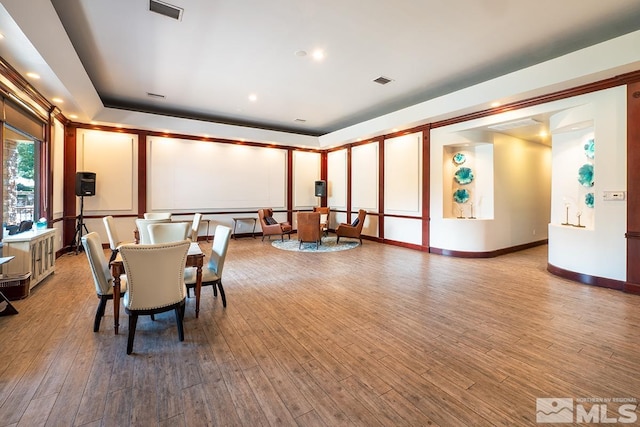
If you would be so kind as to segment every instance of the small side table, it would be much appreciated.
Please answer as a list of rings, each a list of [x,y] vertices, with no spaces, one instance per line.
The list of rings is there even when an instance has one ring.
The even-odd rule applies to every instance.
[[[255,240],[255,230],[257,222],[257,218],[247,217],[240,217],[236,218],[232,218],[232,219],[234,223],[232,237],[237,240],[236,233],[236,227],[238,222],[245,221],[253,221],[253,225],[252,236]]]

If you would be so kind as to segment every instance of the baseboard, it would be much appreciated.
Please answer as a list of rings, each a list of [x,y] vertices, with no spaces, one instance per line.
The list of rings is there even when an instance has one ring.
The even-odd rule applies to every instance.
[[[625,282],[617,280],[575,272],[558,267],[548,263],[547,265],[547,269],[550,273],[563,278],[584,284],[618,290],[625,290]],[[640,285],[638,288],[640,294]]]
[[[479,252],[463,251],[444,249],[432,247],[429,248],[429,252],[432,253],[447,256],[466,258],[491,258],[539,246],[548,244],[548,239],[544,239],[539,241],[538,241],[501,249],[490,251]]]

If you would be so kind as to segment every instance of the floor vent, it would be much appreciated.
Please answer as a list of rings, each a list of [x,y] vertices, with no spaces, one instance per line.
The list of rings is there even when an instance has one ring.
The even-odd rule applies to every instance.
[[[149,10],[179,21],[182,19],[183,9],[173,5],[157,0],[150,0],[149,6]]]

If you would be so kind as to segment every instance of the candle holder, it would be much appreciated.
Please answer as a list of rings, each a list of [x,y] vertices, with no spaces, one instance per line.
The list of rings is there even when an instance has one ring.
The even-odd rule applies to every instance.
[[[474,215],[473,207],[473,203],[471,201],[470,206],[470,215],[469,219],[476,219]]]
[[[464,219],[464,206],[459,204],[458,203],[457,209],[458,208],[459,214],[460,215],[456,217],[459,219]]]
[[[578,211],[576,214],[576,215],[578,222],[574,227],[581,228],[585,228],[585,226],[583,225],[581,225],[581,215],[582,215],[581,211]]]
[[[569,223],[569,204],[565,204],[565,208],[566,214],[565,222],[563,223],[560,224],[565,226],[569,225],[573,225]]]

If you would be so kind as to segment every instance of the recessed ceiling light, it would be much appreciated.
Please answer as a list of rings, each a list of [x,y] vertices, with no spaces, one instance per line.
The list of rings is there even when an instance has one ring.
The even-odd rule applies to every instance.
[[[318,49],[314,51],[312,55],[314,59],[314,60],[319,61],[323,60],[325,56],[324,51],[320,50],[322,49]]]
[[[71,114],[70,113],[69,118],[73,119],[77,119],[79,117],[75,114]]]
[[[495,108],[500,106],[501,104],[501,103],[496,101],[496,102],[491,103],[491,107]]]
[[[27,74],[26,72],[26,76],[34,79],[40,79],[40,76],[36,73],[32,72],[28,72]]]
[[[248,98],[251,102],[253,102],[257,101],[257,95],[255,94],[250,94]]]
[[[294,55],[299,57],[303,57],[307,55],[307,52],[304,50],[299,50],[294,53]]]
[[[64,103],[64,100],[58,97],[54,97],[53,99],[52,97],[52,101],[58,103]]]

